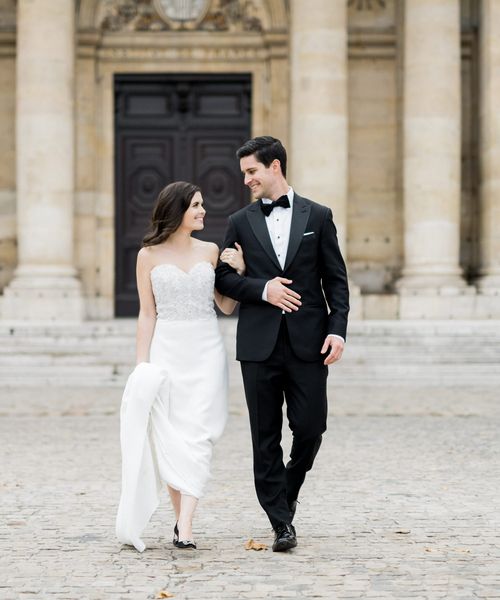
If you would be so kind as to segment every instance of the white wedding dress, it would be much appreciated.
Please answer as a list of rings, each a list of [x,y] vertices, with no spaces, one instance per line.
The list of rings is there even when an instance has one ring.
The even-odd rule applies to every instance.
[[[167,484],[183,493],[198,498],[202,496],[209,477],[213,445],[221,435],[226,424],[228,375],[226,355],[214,308],[214,269],[211,263],[204,261],[195,264],[188,273],[172,264],[157,265],[151,272],[151,281],[157,309],[157,319],[150,350],[150,363],[139,363],[129,377],[123,395],[120,413],[120,438],[122,454],[122,489],[116,520],[116,535],[120,542],[133,546],[141,553],[146,547],[141,535],[158,505],[162,488]]]
[[[152,406],[150,416],[150,435],[160,477],[163,482],[180,491],[198,498],[202,496],[209,477],[213,445],[221,435],[227,420],[227,399],[228,377],[227,358],[214,307],[214,289],[215,273],[211,262],[203,261],[197,263],[187,272],[172,264],[160,264],[153,268],[150,276],[157,309],[157,320],[150,350],[150,362],[165,370],[169,380],[168,393],[159,394]]]

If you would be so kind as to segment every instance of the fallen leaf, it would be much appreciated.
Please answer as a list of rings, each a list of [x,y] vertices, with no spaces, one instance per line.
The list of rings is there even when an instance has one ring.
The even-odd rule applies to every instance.
[[[396,534],[408,534],[412,531],[409,529],[400,529],[395,531]]]
[[[248,550],[254,550],[258,551],[263,550],[267,550],[268,546],[266,544],[257,542],[253,539],[249,539],[245,544],[245,549]]]
[[[174,597],[174,594],[171,593],[166,590],[161,590],[157,593],[156,597],[157,599],[172,598]]]

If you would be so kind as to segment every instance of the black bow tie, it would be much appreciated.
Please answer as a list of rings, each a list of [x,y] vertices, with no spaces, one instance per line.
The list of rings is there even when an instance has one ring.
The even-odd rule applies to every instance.
[[[290,208],[290,203],[289,199],[287,195],[283,195],[275,201],[268,203],[263,203],[262,198],[260,202],[261,208],[265,216],[269,216],[275,207],[279,206],[285,208]]]

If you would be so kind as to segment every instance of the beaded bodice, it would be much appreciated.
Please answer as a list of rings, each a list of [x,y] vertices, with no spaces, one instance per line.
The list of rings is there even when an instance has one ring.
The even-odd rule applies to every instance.
[[[150,274],[158,319],[173,321],[182,320],[202,320],[216,318],[214,307],[214,292],[215,272],[212,264],[206,260],[197,263],[187,272],[173,264],[168,263],[157,265],[152,269]]]

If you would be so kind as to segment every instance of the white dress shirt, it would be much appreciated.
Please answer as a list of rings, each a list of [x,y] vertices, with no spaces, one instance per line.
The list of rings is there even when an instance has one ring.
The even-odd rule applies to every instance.
[[[289,240],[293,208],[293,189],[290,187],[287,194],[290,204],[290,208],[286,208],[278,206],[273,209],[269,216],[265,217],[266,224],[268,229],[272,244],[279,262],[282,269],[284,269]],[[262,201],[265,204],[270,204],[272,200],[263,198]],[[267,300],[267,293],[264,299]],[[265,292],[267,292],[267,283]]]
[[[279,206],[275,207],[269,215],[265,217],[266,224],[271,238],[272,245],[282,269],[284,268],[289,241],[293,208],[293,200],[294,194],[293,189],[289,187],[287,194],[290,204],[290,208],[286,208]],[[269,284],[269,280],[265,286],[262,295],[262,299],[267,302],[267,289]],[[269,204],[273,201],[264,197],[261,201],[265,204]],[[329,334],[329,336],[333,336],[338,338],[345,342],[342,336],[335,334]]]

